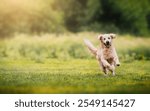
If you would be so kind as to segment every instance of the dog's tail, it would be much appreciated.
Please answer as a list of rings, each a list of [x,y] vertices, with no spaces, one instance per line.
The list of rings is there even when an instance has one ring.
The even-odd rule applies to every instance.
[[[92,53],[92,54],[96,55],[97,51],[97,47],[96,49],[91,42],[89,40],[85,39],[84,38],[84,42],[85,44]]]

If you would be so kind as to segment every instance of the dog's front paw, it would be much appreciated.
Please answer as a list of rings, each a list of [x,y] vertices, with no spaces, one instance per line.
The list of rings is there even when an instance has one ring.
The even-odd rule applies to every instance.
[[[120,63],[116,63],[116,66],[120,66],[121,64]]]
[[[120,64],[116,64],[116,66],[120,66]]]

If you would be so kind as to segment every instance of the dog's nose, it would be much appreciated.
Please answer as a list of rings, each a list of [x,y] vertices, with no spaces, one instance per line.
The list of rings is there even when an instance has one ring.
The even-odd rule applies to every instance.
[[[109,45],[109,41],[106,41],[106,44]]]

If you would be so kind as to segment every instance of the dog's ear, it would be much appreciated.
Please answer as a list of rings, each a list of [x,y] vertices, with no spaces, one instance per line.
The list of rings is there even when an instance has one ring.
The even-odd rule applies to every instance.
[[[102,40],[102,36],[103,37],[101,33],[99,36],[98,34],[98,40]]]
[[[112,39],[116,38],[116,34],[111,33],[110,36]]]

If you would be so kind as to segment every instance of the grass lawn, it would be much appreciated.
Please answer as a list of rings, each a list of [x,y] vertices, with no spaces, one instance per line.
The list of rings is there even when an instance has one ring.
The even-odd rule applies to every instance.
[[[116,69],[116,75],[114,78],[111,74],[107,77],[106,78],[103,74],[99,69],[97,61],[94,59],[72,59],[66,60],[52,59],[48,59],[43,62],[39,63],[28,59],[17,60],[1,59],[0,64],[0,93],[150,93],[150,62],[148,61],[143,61],[145,60],[138,61],[122,62],[121,66]]]

